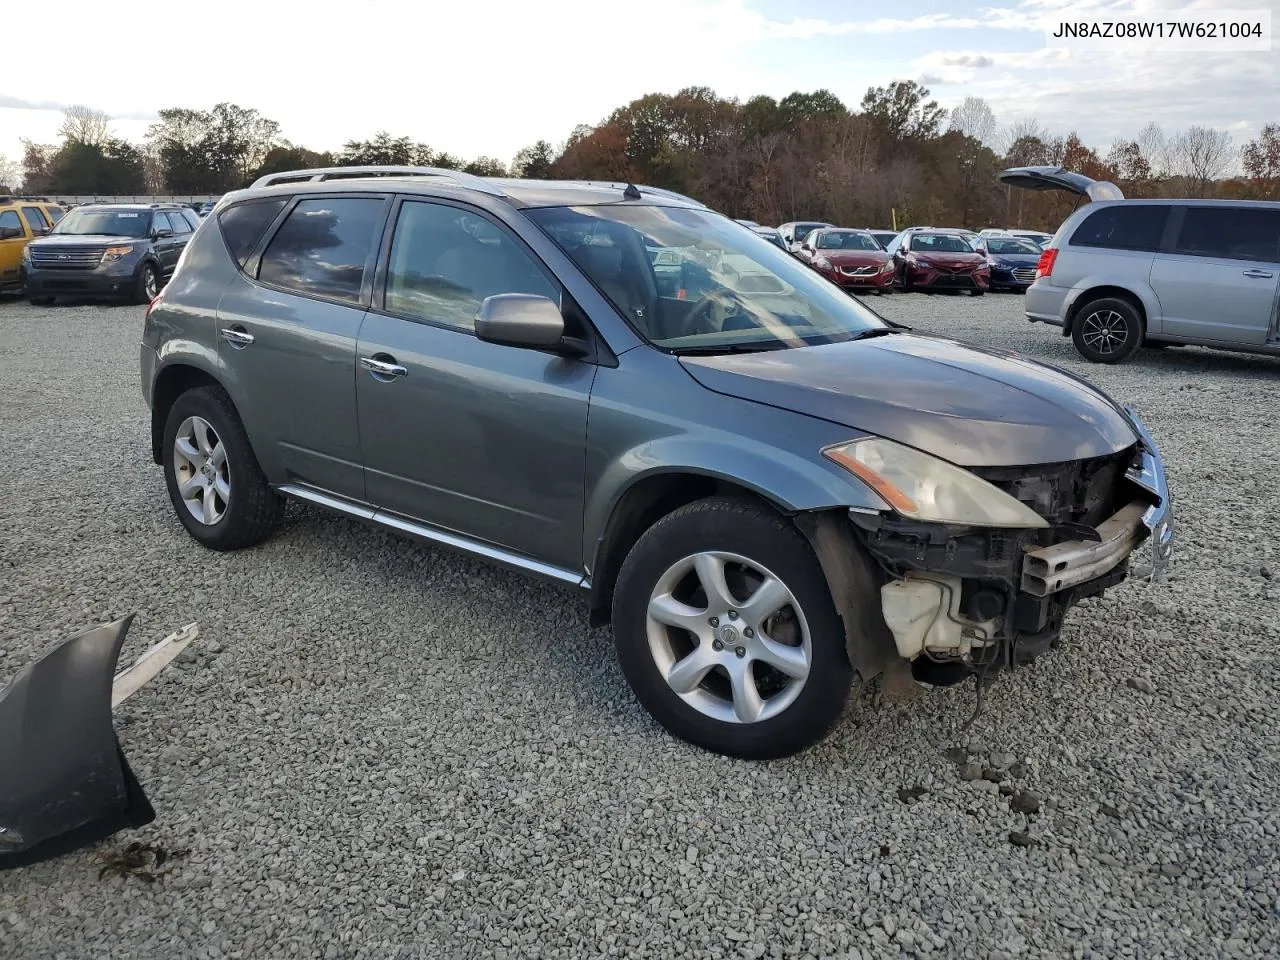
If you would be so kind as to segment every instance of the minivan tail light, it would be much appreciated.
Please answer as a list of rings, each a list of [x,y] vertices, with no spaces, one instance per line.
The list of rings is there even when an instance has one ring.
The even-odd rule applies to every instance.
[[[1042,252],[1037,263],[1036,274],[1036,279],[1050,277],[1055,263],[1058,251],[1054,248],[1048,248]]]

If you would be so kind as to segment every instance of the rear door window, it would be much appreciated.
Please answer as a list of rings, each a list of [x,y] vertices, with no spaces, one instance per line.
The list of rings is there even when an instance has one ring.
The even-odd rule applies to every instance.
[[[218,224],[229,251],[239,266],[243,269],[265,232],[286,204],[286,198],[240,203],[225,209],[218,215]]]
[[[1280,210],[1240,207],[1219,207],[1195,205],[1187,207],[1175,248],[1176,253],[1193,256],[1227,259],[1280,262]]]
[[[385,201],[380,198],[319,198],[302,200],[294,208],[269,243],[263,255],[258,275],[260,281],[302,294],[353,303],[359,303],[365,273],[382,220]]]
[[[42,210],[37,207],[31,207],[23,206],[22,213],[33,234],[46,230],[52,225],[45,216]]]
[[[1120,203],[1099,210],[1089,215],[1075,232],[1070,241],[1072,246],[1086,246],[1139,251],[1158,251],[1171,206],[1167,205],[1137,204],[1131,205]]]

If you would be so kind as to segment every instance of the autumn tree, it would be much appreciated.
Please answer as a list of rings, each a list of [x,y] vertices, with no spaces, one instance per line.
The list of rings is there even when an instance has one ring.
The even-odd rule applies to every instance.
[[[1245,144],[1242,150],[1242,164],[1251,186],[1259,199],[1280,199],[1280,124],[1270,123],[1263,127],[1258,137]]]

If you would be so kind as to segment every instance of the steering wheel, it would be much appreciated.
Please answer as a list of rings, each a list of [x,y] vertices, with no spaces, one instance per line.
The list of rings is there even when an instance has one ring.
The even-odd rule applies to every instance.
[[[702,333],[718,333],[723,327],[714,326],[711,317],[712,310],[717,306],[725,308],[728,317],[735,315],[732,311],[736,307],[740,308],[746,305],[735,293],[727,292],[709,292],[690,311],[685,319],[686,336]],[[739,310],[736,315],[749,316],[744,311]],[[759,326],[753,322],[751,326]]]

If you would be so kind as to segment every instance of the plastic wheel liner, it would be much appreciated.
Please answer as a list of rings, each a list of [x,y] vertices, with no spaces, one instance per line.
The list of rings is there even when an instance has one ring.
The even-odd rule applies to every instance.
[[[145,825],[155,820],[155,813],[123,755],[112,724],[111,709],[114,670],[133,615],[71,637],[18,675],[0,694],[0,870],[42,861],[99,841],[123,829]]]

